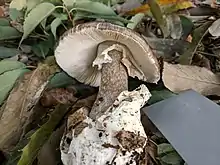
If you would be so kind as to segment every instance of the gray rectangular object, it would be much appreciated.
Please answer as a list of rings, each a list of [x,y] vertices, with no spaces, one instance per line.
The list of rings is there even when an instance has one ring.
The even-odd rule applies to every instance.
[[[177,96],[172,97],[142,109],[145,113],[171,144],[186,162],[189,165],[220,165],[220,106],[203,96],[192,90],[189,90],[181,93]]]

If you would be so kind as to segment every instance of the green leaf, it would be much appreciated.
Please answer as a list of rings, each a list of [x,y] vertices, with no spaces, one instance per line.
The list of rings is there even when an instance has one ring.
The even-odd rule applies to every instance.
[[[14,8],[10,8],[9,11],[9,15],[11,20],[16,21],[20,19],[18,18],[23,18],[23,14],[24,15],[22,11],[20,11]]]
[[[155,91],[157,90],[154,91],[151,91],[152,96],[151,97],[148,102],[148,104],[153,104],[155,103],[163,100],[173,96],[176,96],[176,94],[166,89],[162,90]]]
[[[158,4],[156,0],[148,0],[148,3],[150,7],[150,10],[156,21],[163,33],[164,38],[168,37],[170,32],[169,31],[167,25],[166,19],[164,14],[162,12],[159,5]]]
[[[0,26],[0,41],[2,40],[6,40],[19,38],[21,37],[21,33],[16,30],[15,28],[8,26]]]
[[[62,0],[64,5],[67,7],[73,7],[74,1],[76,0]]]
[[[44,30],[46,27],[47,18],[45,18],[41,23],[41,25],[43,28]]]
[[[56,31],[58,26],[62,24],[62,20],[63,21],[68,19],[66,15],[62,14],[64,15],[61,15],[55,19],[53,21],[50,26],[51,26],[51,31],[55,38],[56,40]]]
[[[182,15],[179,15],[179,16],[181,20],[183,32],[182,39],[185,40],[186,40],[186,39],[191,32],[194,26],[193,21],[188,18]]]
[[[31,131],[24,135],[26,136],[22,138],[16,145],[10,153],[7,158],[7,162],[4,162],[6,163],[2,165],[13,165],[17,164],[17,163],[19,160],[21,156],[22,152],[21,153],[22,148],[24,148],[26,144],[27,144],[29,140],[31,135],[35,132],[35,130],[31,130]]]
[[[0,75],[0,106],[7,97],[9,93],[13,87],[18,77],[25,73],[26,72],[30,70],[24,69],[15,69],[17,70],[7,71],[9,72],[4,72],[4,73]]]
[[[54,88],[66,87],[68,85],[75,84],[76,82],[75,80],[64,72],[59,72],[61,73],[58,73],[52,77],[49,83],[48,82],[48,87],[49,89]]]
[[[27,5],[26,14],[27,14],[35,7],[39,4],[41,4],[39,3],[43,0],[27,0]]]
[[[175,152],[175,151],[171,144],[167,143],[161,143],[163,144],[159,144],[157,147],[157,153],[159,156],[163,154],[165,154],[171,152]]]
[[[15,55],[19,54],[19,50],[14,48],[11,48],[0,46],[0,51],[1,49],[0,54],[0,60],[2,58],[6,58],[15,56]]]
[[[85,1],[77,1],[74,3],[74,7],[70,10],[70,12],[75,11],[85,11],[90,13],[102,15],[107,16],[116,16],[116,14],[112,8],[107,6],[102,3],[89,1],[87,0],[83,0]]]
[[[0,63],[0,75],[5,72],[11,71],[17,69],[21,69],[26,67],[26,65],[22,63],[17,61],[7,60],[1,60]]]
[[[105,20],[121,26],[123,26],[125,25],[121,23],[131,23],[131,21],[124,19],[124,18],[117,15],[115,16],[102,15],[87,13],[89,12],[83,12],[79,11],[73,16],[75,16],[74,19],[74,21],[85,18],[103,19],[105,19]]]
[[[39,57],[41,57],[45,58],[49,52],[50,48],[45,45],[44,42],[45,41],[38,43],[40,44],[34,45],[32,46],[32,50],[34,53],[35,54]]]
[[[208,21],[206,22],[199,27],[194,30],[192,35],[193,37],[192,43],[190,45],[187,51],[183,52],[185,53],[181,55],[178,62],[181,64],[187,65],[191,64],[193,57],[197,49],[197,48],[205,35],[208,33],[208,29],[212,23],[212,21]]]
[[[53,35],[50,35],[47,40],[39,42],[38,44],[32,46],[32,50],[37,56],[45,58],[48,54],[50,51],[51,50],[53,50],[55,43],[55,41]]]
[[[174,152],[170,153],[166,155],[159,159],[161,160],[161,161],[167,164],[172,165],[182,165],[183,161],[182,159],[177,152]]]
[[[0,26],[10,26],[10,23],[8,19],[4,18],[0,18]]]
[[[27,38],[30,33],[46,18],[54,11],[56,7],[51,3],[50,3],[45,2],[38,5],[32,10],[30,12],[26,18],[25,19],[23,27],[24,31],[22,38],[19,45],[21,44],[23,40]]]
[[[167,143],[163,143],[157,146],[157,151],[161,164],[177,165],[181,165],[183,161],[182,159],[176,151],[172,146],[172,145]]]
[[[28,0],[12,0],[9,6],[9,8],[14,8],[18,10],[21,10],[26,7],[26,1]]]
[[[130,21],[132,21],[132,23],[128,23],[127,26],[127,28],[133,29],[132,30],[136,28],[136,27],[141,21],[144,17],[146,15],[143,13],[139,13],[137,14],[136,15],[132,17]]]
[[[30,140],[28,144],[23,148],[21,157],[17,165],[28,165],[32,164],[38,154],[38,153],[42,147],[46,142],[49,138],[52,133],[61,120],[67,112],[68,111],[68,107],[65,105],[58,105],[52,113],[48,121],[43,125],[32,135]]]

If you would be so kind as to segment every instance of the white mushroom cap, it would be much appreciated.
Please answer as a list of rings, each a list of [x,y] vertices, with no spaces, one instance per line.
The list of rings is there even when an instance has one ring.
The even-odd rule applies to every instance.
[[[147,81],[148,82],[155,83],[159,80],[160,76],[159,66],[158,62],[156,58],[153,54],[149,46],[143,38],[137,33],[127,28],[105,22],[91,22],[89,23],[79,24],[65,33],[61,38],[57,47],[55,51],[55,57],[58,64],[65,72],[79,81],[83,83],[88,84],[92,86],[99,86],[101,81],[101,70],[99,70],[97,66],[93,66],[93,62],[96,58],[97,54],[97,49],[100,44],[106,41],[113,41],[117,43],[121,44],[127,47],[130,52],[126,53],[129,57],[123,57],[124,63],[127,68],[129,76],[133,77],[137,77],[141,80]]]

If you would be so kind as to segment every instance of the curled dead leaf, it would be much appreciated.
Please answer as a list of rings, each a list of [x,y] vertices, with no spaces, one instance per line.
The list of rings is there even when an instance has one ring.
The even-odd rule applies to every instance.
[[[54,105],[61,104],[69,104],[73,103],[78,99],[74,96],[76,93],[77,92],[73,90],[69,90],[64,88],[56,88],[52,89],[44,93],[40,100],[41,104],[45,107],[56,106]]]
[[[220,76],[207,69],[207,68],[189,65],[174,64],[170,64],[166,62],[164,62],[164,66],[162,78],[165,86],[170,90],[177,93],[183,91],[187,90],[192,89],[199,93],[203,95],[220,95]]]

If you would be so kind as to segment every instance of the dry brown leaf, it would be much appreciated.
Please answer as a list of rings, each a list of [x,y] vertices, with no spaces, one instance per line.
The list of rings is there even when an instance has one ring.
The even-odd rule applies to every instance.
[[[192,65],[197,65],[198,66],[208,68],[206,69],[211,70],[211,67],[210,60],[206,57],[201,54],[197,53],[199,54],[195,54],[193,58]]]
[[[16,135],[19,135],[21,133],[21,129],[18,128],[18,127],[20,120],[20,113],[22,104],[21,103],[23,97],[25,93],[25,85],[30,77],[31,77],[31,73],[30,72],[26,74],[25,73],[24,78],[20,78],[19,82],[11,92],[6,102],[1,108],[0,129],[0,148],[4,150],[10,148],[11,145],[16,144],[19,139],[19,136]]]
[[[25,74],[23,78],[20,78],[17,82],[17,84],[10,94],[4,105],[1,107],[0,114],[0,148],[4,150],[8,150],[16,144],[20,138],[22,133],[30,123],[32,123],[34,113],[32,109],[36,104],[39,100],[40,97],[46,86],[51,75],[56,72],[56,65],[40,64],[38,68],[32,72]]]
[[[170,90],[177,93],[186,90],[192,89],[203,95],[207,96],[208,95],[220,95],[220,76],[215,74],[206,68],[202,67],[176,64],[170,64],[166,62],[164,62],[163,76],[162,77],[165,86]]]
[[[40,151],[37,158],[38,162],[37,164],[40,165],[55,165],[60,164],[61,161],[60,154],[61,156],[59,148],[61,139],[64,131],[65,125],[66,124],[62,124],[61,126],[54,131],[48,140],[44,145]]]
[[[76,91],[72,90],[70,90],[63,88],[56,88],[45,92],[43,95],[40,100],[41,104],[45,107],[49,107],[54,106],[58,104],[69,104],[73,103],[78,99],[75,97]]]
[[[92,107],[97,96],[97,94],[94,94],[86,98],[78,100],[71,109],[69,113],[70,114],[72,114],[76,111],[82,107],[87,107],[91,110]]]

